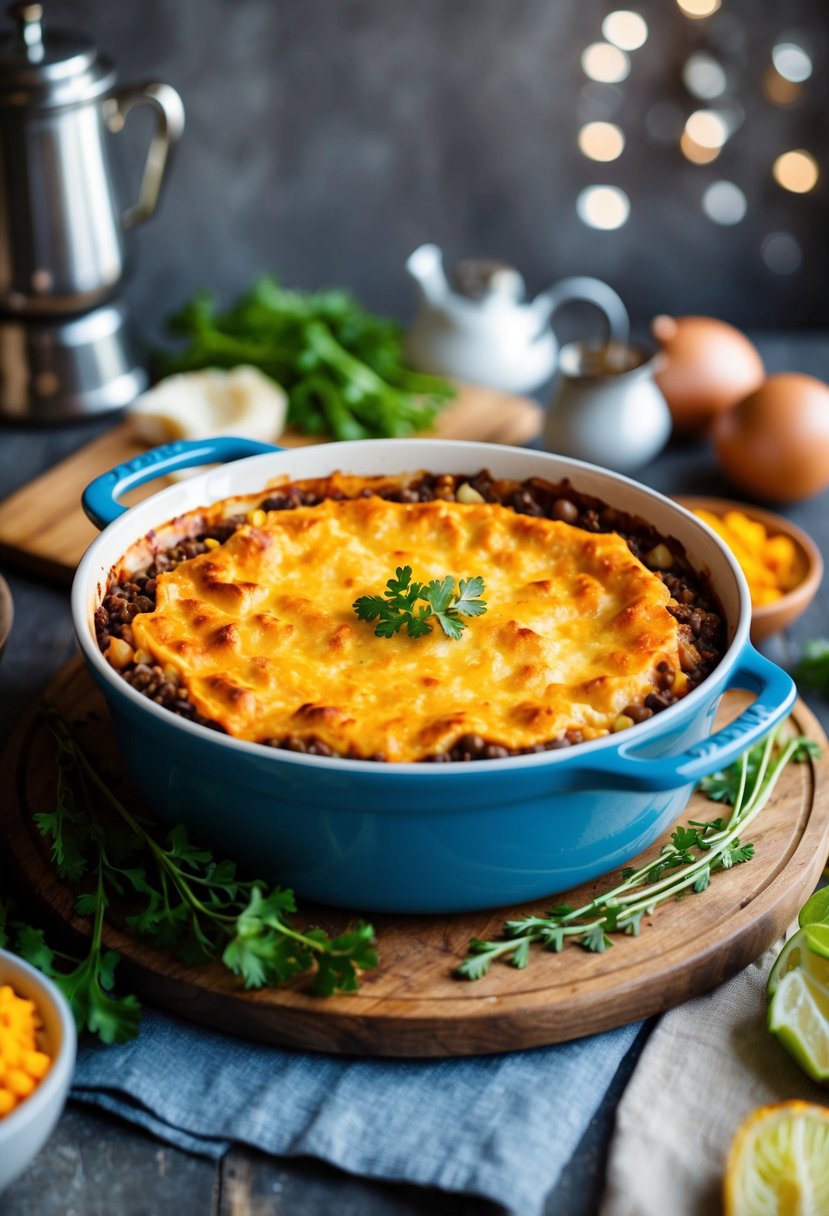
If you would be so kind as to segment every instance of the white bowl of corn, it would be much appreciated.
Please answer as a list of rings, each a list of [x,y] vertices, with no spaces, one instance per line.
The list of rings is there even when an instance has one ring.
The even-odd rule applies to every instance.
[[[76,1031],[69,1005],[54,984],[34,968],[13,954],[0,949],[0,1191],[4,1190],[21,1174],[44,1145],[62,1111],[68,1092],[76,1056]]]

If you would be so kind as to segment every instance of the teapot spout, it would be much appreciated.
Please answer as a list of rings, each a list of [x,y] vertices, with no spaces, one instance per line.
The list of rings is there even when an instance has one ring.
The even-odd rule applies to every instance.
[[[425,302],[433,308],[444,304],[449,294],[449,288],[443,267],[442,250],[432,242],[420,246],[410,255],[406,262],[406,270],[414,280]]]

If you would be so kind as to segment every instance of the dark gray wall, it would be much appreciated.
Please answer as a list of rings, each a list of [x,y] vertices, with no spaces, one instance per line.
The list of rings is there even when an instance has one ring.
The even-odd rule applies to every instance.
[[[671,0],[631,2],[650,22],[650,40],[636,52],[613,119],[627,132],[627,150],[607,167],[585,160],[575,144],[585,105],[581,49],[597,39],[611,0],[117,0],[46,0],[47,22],[84,29],[116,60],[123,81],[155,76],[176,85],[185,100],[188,125],[160,213],[135,240],[135,278],[129,290],[146,330],[157,333],[157,319],[201,284],[228,296],[266,267],[296,287],[335,284],[353,287],[368,305],[406,317],[412,301],[401,265],[412,248],[427,238],[443,244],[450,259],[478,252],[516,263],[534,290],[567,273],[603,276],[623,294],[639,324],[655,312],[710,312],[749,327],[822,325],[829,322],[826,220],[829,173],[826,0],[723,0],[722,11],[708,21],[689,21]],[[687,113],[697,105],[681,84],[681,67],[690,52],[705,46],[718,52],[729,70],[731,93],[745,110],[745,120],[714,165],[698,168],[648,134],[645,117],[657,102],[674,102]],[[759,84],[775,41],[793,29],[810,46],[817,68],[795,109],[779,109],[764,98]],[[586,229],[575,212],[575,197],[591,181],[619,184],[633,204],[629,223],[612,233]],[[770,168],[777,153],[804,146],[817,156],[824,174],[815,191],[805,197],[788,194],[773,182]],[[740,185],[749,201],[743,222],[727,229],[710,221],[700,207],[706,185],[723,177]],[[764,237],[777,230],[793,234],[805,253],[800,271],[783,277],[767,269],[759,253]],[[138,162],[147,127],[137,113],[120,139]],[[612,86],[594,86],[600,109]]]

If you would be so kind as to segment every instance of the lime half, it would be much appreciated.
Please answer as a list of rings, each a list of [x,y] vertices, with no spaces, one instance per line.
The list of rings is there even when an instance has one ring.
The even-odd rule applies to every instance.
[[[769,1029],[809,1076],[819,1082],[829,1081],[829,989],[818,983],[801,967],[782,975],[769,1007]],[[829,1202],[825,1210],[829,1214]]]
[[[810,951],[825,960],[827,968],[829,968],[829,923],[814,923],[807,926],[805,930],[807,942]]]
[[[818,890],[806,901],[799,914],[799,923],[801,927],[814,923],[825,922],[829,923],[829,885]]]
[[[809,940],[817,927],[813,925],[808,928],[801,928],[786,942],[770,973],[767,988],[769,995],[773,996],[783,976],[794,969],[802,969],[813,979],[823,986],[829,989],[829,957],[823,957],[812,949]]]
[[[829,1108],[796,1100],[761,1108],[748,1117],[738,1130],[729,1153],[724,1184],[725,1216],[825,1216],[829,1211]]]

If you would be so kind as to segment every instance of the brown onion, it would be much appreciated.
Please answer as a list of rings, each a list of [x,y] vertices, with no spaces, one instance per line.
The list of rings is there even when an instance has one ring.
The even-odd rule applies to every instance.
[[[707,431],[716,416],[732,407],[761,384],[765,375],[762,359],[750,340],[737,329],[717,319],[699,316],[678,317],[658,316],[651,323],[652,333],[662,346],[662,365],[655,378],[671,410],[675,431],[686,433]]]
[[[748,396],[733,409],[716,420],[713,435],[718,460],[723,471],[735,484],[752,496],[779,501],[794,501],[814,495],[829,486],[829,387],[818,379],[804,374],[786,373],[770,377],[759,389]]]

